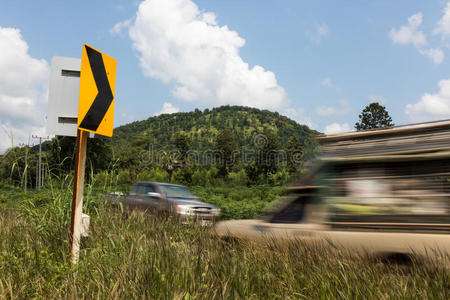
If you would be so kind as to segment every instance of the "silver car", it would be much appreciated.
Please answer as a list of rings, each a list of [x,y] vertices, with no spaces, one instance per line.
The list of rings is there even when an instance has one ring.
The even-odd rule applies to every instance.
[[[220,209],[213,205],[200,201],[200,198],[190,192],[185,186],[167,183],[149,182],[137,182],[132,188],[128,196],[120,196],[120,201],[125,205],[131,209],[139,209],[156,212],[166,212],[175,215],[181,222],[186,223],[191,220],[198,221],[203,225],[208,225],[218,218],[220,214]]]

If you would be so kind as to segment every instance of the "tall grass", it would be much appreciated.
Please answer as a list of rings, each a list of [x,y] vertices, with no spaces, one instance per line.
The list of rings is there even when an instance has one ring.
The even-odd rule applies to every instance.
[[[388,265],[336,250],[303,244],[299,241],[281,244],[271,240],[258,244],[241,241],[220,239],[210,231],[194,225],[181,226],[168,217],[147,215],[141,212],[126,213],[111,206],[93,189],[85,209],[92,216],[90,236],[83,240],[79,263],[72,267],[69,262],[68,233],[70,193],[64,190],[45,190],[22,197],[20,191],[3,187],[2,190],[17,198],[21,205],[13,209],[0,208],[0,299],[40,298],[47,299],[73,299],[77,298],[100,299],[187,299],[191,297],[195,299],[294,299],[363,298],[380,299],[392,298],[449,299],[450,285],[448,269],[438,264],[425,264],[416,260],[407,269],[393,265]]]

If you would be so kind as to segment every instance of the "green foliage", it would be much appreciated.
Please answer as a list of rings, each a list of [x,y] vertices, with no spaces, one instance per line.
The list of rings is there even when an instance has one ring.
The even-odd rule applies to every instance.
[[[35,187],[37,173],[36,170],[38,163],[38,154],[37,150],[26,146],[14,147],[8,150],[5,154],[0,156],[0,179],[14,185],[24,187],[25,181],[25,175],[27,179],[27,188]],[[44,167],[47,167],[47,157],[44,152],[42,159],[42,163]]]
[[[226,186],[220,187],[213,186],[205,187],[196,186],[191,188],[193,192],[203,200],[203,201],[214,204],[221,208],[222,212],[221,218],[226,219],[245,219],[257,217],[269,203],[277,199],[284,191],[282,187],[258,186],[247,187],[243,186],[227,187]]]
[[[384,106],[380,105],[378,102],[374,102],[365,107],[362,112],[359,116],[359,122],[355,123],[355,127],[358,131],[363,130],[378,128],[388,127],[393,126],[392,119]]]
[[[170,114],[164,114],[118,127],[114,131],[114,135],[111,141],[114,149],[120,152],[129,152],[131,146],[147,150],[151,142],[155,151],[176,149],[174,142],[181,133],[188,138],[189,149],[200,151],[214,149],[218,135],[226,129],[230,130],[235,139],[237,148],[248,147],[252,145],[256,134],[263,133],[264,128],[269,128],[275,132],[279,144],[284,147],[291,136],[298,137],[306,153],[312,154],[316,145],[313,138],[317,132],[310,130],[306,125],[301,125],[290,119],[275,112],[240,106],[222,106],[211,110],[207,109],[203,111],[185,112]]]
[[[277,186],[283,186],[289,183],[290,179],[290,176],[287,170],[284,169],[275,173],[270,174],[268,179],[269,183],[269,184]]]
[[[218,161],[219,171],[220,175],[224,177],[228,174],[229,170],[233,167],[236,158],[235,151],[237,150],[236,145],[236,141],[234,136],[232,132],[228,127],[219,133],[216,139],[214,149],[219,152],[220,156],[220,160]]]
[[[181,168],[180,168],[173,172],[173,181],[176,183],[186,185],[190,185],[192,182],[192,177],[194,173],[194,171],[192,167],[190,166],[186,166]]]
[[[22,189],[4,182],[0,182],[0,209],[5,208],[13,208],[17,207],[24,197],[23,191]]]
[[[277,162],[279,146],[277,138],[271,129],[264,129],[263,134],[258,136],[255,140],[256,152],[257,150],[256,165],[258,170],[264,177],[264,183],[268,184],[268,177],[269,173],[275,173],[278,168]]]
[[[101,171],[95,175],[95,186],[100,187],[105,186],[107,184],[108,180],[108,172],[104,171]]]
[[[231,172],[224,178],[219,174],[219,170],[214,167],[206,168],[199,166],[188,166],[177,168],[171,182],[184,185],[203,187],[225,187],[229,186],[236,187],[246,187],[249,183],[249,179],[244,168],[236,172]],[[156,168],[149,168],[141,172],[136,174],[128,170],[123,170],[101,171],[93,176],[92,184],[97,188],[105,188],[106,186],[117,185],[121,187],[121,190],[126,190],[137,181],[169,182],[169,172],[163,169],[155,167]],[[268,183],[275,186],[282,186],[288,183],[290,179],[288,172],[285,170],[281,170],[268,176]],[[260,175],[258,182],[262,181],[262,175]],[[70,180],[71,178],[66,179]]]
[[[182,132],[178,134],[175,139],[175,145],[180,154],[180,158],[182,163],[185,164],[187,159],[187,155],[190,147],[190,142],[189,137],[184,133]]]
[[[134,183],[134,179],[130,171],[126,170],[120,170],[118,173],[117,180],[117,184],[120,185],[131,185]]]
[[[248,179],[248,177],[244,169],[241,169],[237,172],[232,172],[228,173],[227,178],[227,183],[234,187],[239,186],[247,186],[249,182]]]
[[[10,149],[6,154],[2,155],[0,162],[0,178],[1,178],[17,185],[20,185],[22,181],[23,171],[25,168],[24,160],[25,154],[25,148],[15,147]]]
[[[166,171],[159,168],[152,168],[152,169],[144,171],[137,176],[137,180],[140,181],[145,181],[164,182],[168,182],[169,180],[169,176],[167,172]]]
[[[255,162],[251,162],[245,166],[245,172],[247,176],[248,180],[248,183],[251,185],[255,185],[261,183],[263,180],[263,176]]]
[[[298,173],[303,162],[303,148],[297,136],[291,136],[289,139],[286,149],[287,157],[287,170],[292,174]]]
[[[48,145],[49,150],[48,153],[49,166],[53,173],[60,175],[69,172],[73,171],[75,146],[76,137],[54,137]],[[102,139],[98,138],[89,138],[86,151],[87,155],[86,168],[87,175],[93,171],[98,172],[107,169],[112,162],[113,158],[112,149],[110,145]]]
[[[196,170],[192,176],[192,184],[195,185],[200,186],[204,186],[209,185],[208,171],[207,170],[203,168],[200,168]]]
[[[223,179],[218,177],[218,169],[214,167],[209,168],[211,169],[202,168],[198,168],[194,173],[193,172],[191,185],[196,186],[218,186],[223,185]]]
[[[307,156],[314,152],[316,144],[313,138],[316,132],[274,112],[239,106],[223,106],[209,110],[160,115],[146,120],[125,125],[115,129],[113,138],[107,140],[95,138],[88,141],[86,171],[87,177],[96,181],[95,186],[105,186],[106,176],[114,165],[116,177],[122,185],[130,184],[136,180],[140,174],[145,174],[143,178],[154,178],[191,185],[203,182],[207,185],[220,184],[231,181],[234,186],[239,181],[248,185],[282,181],[269,179],[277,172],[282,171],[283,165],[278,165],[270,151],[284,148],[289,137],[295,137]],[[72,177],[75,137],[57,137],[43,144],[43,160],[47,177],[52,174],[52,184],[66,187]],[[26,177],[28,187],[34,186],[36,179],[37,148],[17,147],[0,156],[0,180],[5,180],[17,186],[23,186]],[[249,150],[257,150],[253,155],[253,160],[239,160]],[[218,169],[218,176],[197,171],[201,167],[211,170]],[[261,135],[267,144],[256,145],[255,142]],[[234,175],[227,179],[230,172],[241,174],[239,179]],[[149,174],[158,168],[162,174]],[[215,156],[216,152],[221,153],[220,160]],[[29,160],[25,164],[25,155],[26,151]]]

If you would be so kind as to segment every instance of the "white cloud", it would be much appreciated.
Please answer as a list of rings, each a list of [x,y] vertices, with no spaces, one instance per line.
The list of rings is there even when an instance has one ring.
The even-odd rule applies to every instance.
[[[121,11],[120,12],[125,10],[125,6],[122,4],[117,4],[115,7],[117,11]]]
[[[111,35],[121,35],[124,30],[129,28],[133,19],[131,18],[132,19],[128,19],[121,22],[116,23],[109,31]]]
[[[331,89],[335,89],[335,90],[339,91],[339,87],[335,84],[334,84],[330,78],[326,78],[322,80],[321,85]]]
[[[351,110],[350,104],[347,99],[342,99],[338,101],[338,107],[324,106],[318,106],[316,109],[316,113],[321,116],[341,115],[345,115],[346,114]]]
[[[328,26],[327,25],[323,23],[324,24],[317,24],[316,23],[315,28],[313,31],[309,30],[308,29],[305,33],[308,38],[315,44],[318,45],[320,44],[322,39],[330,34],[330,30]]]
[[[326,126],[324,129],[324,133],[328,135],[329,134],[334,134],[338,133],[347,132],[351,130],[350,127],[351,126],[347,123],[340,124],[335,122]]]
[[[166,114],[170,114],[179,112],[179,107],[173,105],[172,103],[168,102],[164,102],[162,109],[157,113],[154,115]]]
[[[43,106],[47,100],[44,98],[47,92],[49,73],[49,67],[46,61],[33,58],[28,53],[28,45],[22,36],[19,29],[0,27],[0,70],[0,111],[0,152],[11,146],[11,140],[14,140],[14,144],[23,143],[28,143],[29,137],[33,134],[43,134],[44,124]]]
[[[420,12],[413,15],[408,18],[408,24],[400,27],[398,30],[393,28],[391,30],[389,33],[389,37],[393,42],[397,44],[404,45],[412,44],[416,47],[420,54],[425,56],[432,60],[436,64],[442,63],[444,59],[444,55],[443,51],[439,48],[435,48],[423,49],[428,43],[425,35],[422,31],[418,30],[422,23],[422,13]]]
[[[130,26],[129,33],[134,49],[137,51],[144,74],[150,77],[159,79],[166,83],[174,82],[175,86],[172,93],[175,98],[187,101],[196,101],[203,105],[221,105],[228,104],[243,105],[262,108],[275,109],[286,106],[288,102],[285,90],[277,82],[275,74],[258,65],[251,67],[239,56],[239,49],[245,44],[245,40],[226,26],[219,26],[214,13],[210,12],[203,12],[190,0],[146,0],[140,4],[135,18]]]
[[[405,111],[410,118],[415,121],[425,121],[443,119],[450,118],[450,78],[445,80],[440,80],[438,84],[439,88],[439,92],[435,94],[426,93],[417,103],[413,104],[407,104]]]
[[[295,120],[297,123],[306,125],[310,128],[313,129],[317,128],[316,124],[312,122],[311,118],[309,117],[303,108],[287,108],[280,112],[281,114],[286,116],[293,120]]]
[[[398,30],[393,28],[391,30],[389,33],[389,36],[393,42],[402,45],[413,44],[416,46],[423,46],[427,44],[427,40],[425,34],[421,31],[417,31],[418,27],[422,24],[422,13],[420,12],[413,15],[408,18],[408,25],[402,26]]]
[[[449,1],[443,11],[444,12],[443,16],[439,21],[436,28],[434,29],[433,33],[435,34],[439,34],[444,38],[449,36],[450,34],[450,3]]]
[[[423,50],[419,50],[420,54],[421,54],[428,57],[429,58],[436,64],[438,64],[442,63],[444,59],[444,55],[443,51],[439,48],[429,48],[431,49]]]

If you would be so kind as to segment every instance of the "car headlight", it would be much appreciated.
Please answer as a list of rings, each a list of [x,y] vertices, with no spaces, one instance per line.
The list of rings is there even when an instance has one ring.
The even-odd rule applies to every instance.
[[[219,216],[221,211],[220,210],[219,208],[213,208],[212,210],[211,208],[211,213],[216,216]]]
[[[176,205],[175,208],[176,208],[176,212],[179,214],[184,215],[188,215],[192,214],[192,210],[190,206],[184,205]]]

